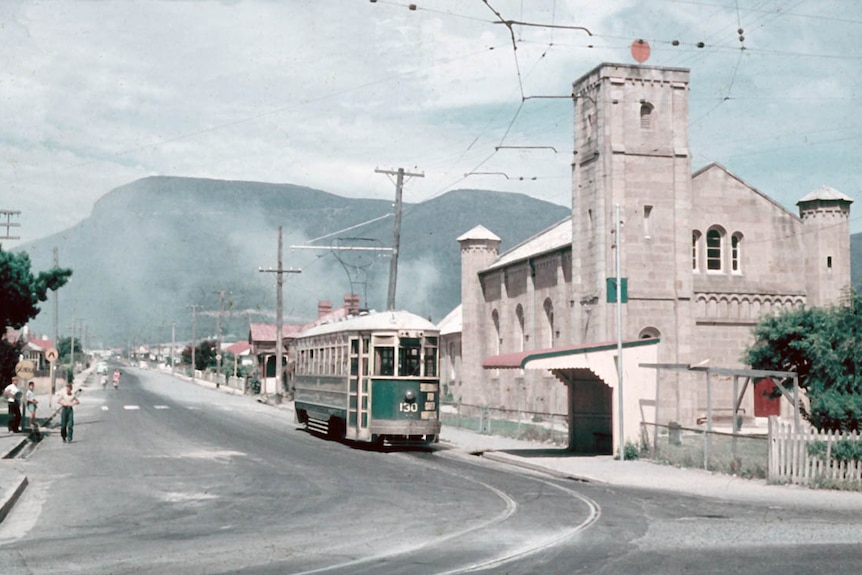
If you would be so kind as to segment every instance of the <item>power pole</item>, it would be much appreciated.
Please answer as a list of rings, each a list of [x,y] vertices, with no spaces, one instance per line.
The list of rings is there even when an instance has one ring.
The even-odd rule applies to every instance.
[[[58,290],[54,290],[53,297],[53,344],[56,349],[59,349],[58,314]],[[49,398],[49,407],[52,406],[52,400],[56,392],[56,361],[51,362],[51,363],[51,395]],[[55,269],[59,267],[58,260],[58,247],[53,247],[53,263]]]
[[[390,272],[387,302],[387,310],[394,310],[395,306],[397,279],[398,258],[400,246],[400,236],[402,205],[402,197],[404,180],[404,176],[415,177],[424,177],[424,173],[418,173],[406,172],[402,167],[395,170],[382,170],[376,167],[375,172],[385,174],[388,176],[396,175],[396,181],[395,216],[392,247],[392,257],[390,263]]]
[[[282,381],[283,333],[282,299],[283,285],[283,273],[301,273],[301,270],[292,268],[288,269],[283,269],[282,252],[282,227],[278,226],[278,235],[277,269],[267,269],[259,268],[260,272],[277,273],[276,330],[276,374],[277,380],[275,393],[278,393],[278,388]],[[266,383],[266,370],[264,365],[264,386]]]
[[[193,304],[186,307],[192,309],[193,316],[192,333],[191,360],[192,367],[191,378],[194,382],[195,377],[196,363],[196,323],[197,311],[201,306],[198,304]]]
[[[174,356],[175,342],[175,333],[176,321],[172,321],[172,335],[170,352],[171,370],[171,376],[174,376],[175,370],[175,360]]]
[[[219,295],[219,310],[217,318],[217,331],[216,348],[217,370],[217,388],[218,386],[218,378],[221,374],[222,358],[221,350],[222,328],[222,320],[224,309],[224,298],[226,293],[231,293],[221,289],[218,293]]]

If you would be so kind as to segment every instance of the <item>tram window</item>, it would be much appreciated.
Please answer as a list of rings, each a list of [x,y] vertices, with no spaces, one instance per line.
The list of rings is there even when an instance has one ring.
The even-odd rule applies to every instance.
[[[425,337],[424,356],[424,375],[427,377],[437,377],[437,359],[438,337]]]
[[[417,377],[420,375],[421,359],[420,361],[421,341],[419,338],[402,338],[399,350],[399,376]]]
[[[375,375],[379,375],[390,376],[394,375],[394,348],[390,347],[379,347],[375,347]]]

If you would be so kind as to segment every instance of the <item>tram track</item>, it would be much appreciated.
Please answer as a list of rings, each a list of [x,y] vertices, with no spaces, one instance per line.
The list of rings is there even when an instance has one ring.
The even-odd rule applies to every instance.
[[[433,465],[434,469],[474,484],[492,493],[504,503],[503,509],[491,518],[444,535],[424,540],[420,543],[400,546],[360,558],[293,573],[299,575],[347,573],[412,573],[417,565],[423,565],[423,573],[438,575],[457,575],[499,568],[562,544],[594,525],[601,516],[601,507],[592,499],[576,491],[553,481],[541,478],[536,471],[515,471],[518,477],[556,490],[577,501],[584,507],[583,519],[576,524],[554,529],[537,537],[507,526],[517,516],[527,502],[534,503],[536,495],[529,490],[516,494],[469,474],[441,465]],[[450,543],[464,554],[483,555],[459,565],[440,566],[436,569],[432,558],[443,557],[450,561],[452,553],[446,550]],[[500,553],[490,555],[480,548],[482,541],[497,541],[505,531],[507,537],[521,540],[520,544],[503,546]],[[487,470],[488,466],[478,462],[456,457],[445,457],[454,461],[458,461]],[[398,558],[404,558],[402,571],[396,568]],[[518,502],[519,497],[525,500],[523,504]],[[419,463],[416,459],[411,458],[412,462]]]

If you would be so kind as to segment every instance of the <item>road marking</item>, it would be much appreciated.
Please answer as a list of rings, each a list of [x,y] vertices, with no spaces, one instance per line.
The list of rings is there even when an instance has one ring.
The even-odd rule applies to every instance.
[[[101,410],[104,411],[108,411],[110,407],[102,405],[104,406],[101,406]]]
[[[170,407],[166,405],[154,405],[154,409],[161,410],[165,410],[170,409]]]
[[[135,405],[125,405],[122,407],[126,410],[138,410],[140,409],[139,406]]]

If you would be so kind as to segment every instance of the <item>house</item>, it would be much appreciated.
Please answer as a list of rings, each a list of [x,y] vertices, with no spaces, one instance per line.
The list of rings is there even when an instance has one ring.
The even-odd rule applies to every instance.
[[[250,353],[256,359],[257,371],[261,380],[262,390],[292,390],[293,341],[300,332],[313,326],[342,318],[359,312],[359,296],[355,294],[349,294],[344,296],[344,304],[334,309],[330,301],[319,301],[317,319],[304,324],[282,324],[282,360],[286,373],[281,386],[277,385],[278,379],[276,374],[277,352],[276,343],[278,339],[276,324],[250,323],[249,337]]]

